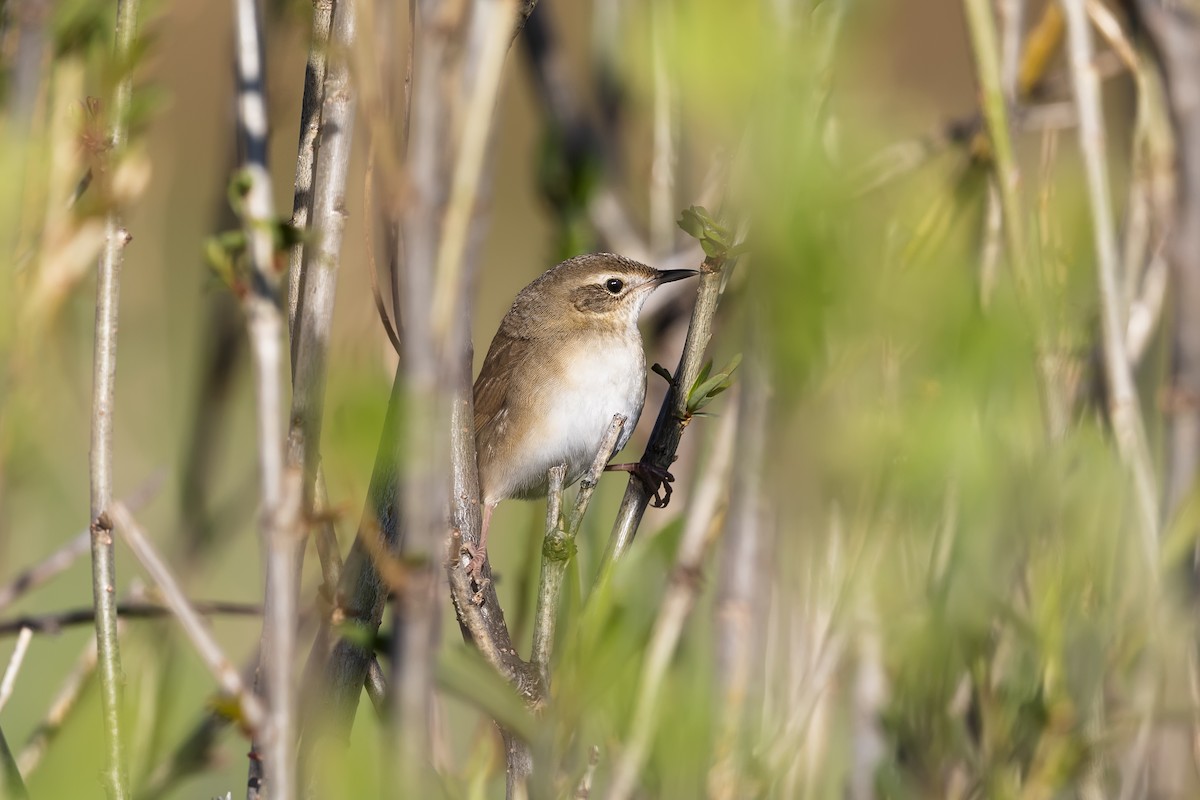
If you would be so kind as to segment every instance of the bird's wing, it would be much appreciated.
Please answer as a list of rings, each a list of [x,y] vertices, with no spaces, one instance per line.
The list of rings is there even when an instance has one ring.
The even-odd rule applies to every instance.
[[[476,436],[498,418],[507,406],[512,368],[520,362],[522,353],[529,346],[529,340],[508,334],[502,329],[494,336],[474,387],[474,425]]]

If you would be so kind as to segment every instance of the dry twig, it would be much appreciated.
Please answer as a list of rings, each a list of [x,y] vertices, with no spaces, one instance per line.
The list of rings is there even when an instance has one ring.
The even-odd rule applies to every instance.
[[[118,502],[111,506],[110,512],[114,522],[132,551],[161,592],[165,604],[179,621],[185,634],[221,688],[232,697],[236,698],[246,726],[258,736],[263,736],[271,720],[258,698],[248,689],[238,673],[219,646],[202,617],[187,599],[178,583],[141,528],[123,505]]]

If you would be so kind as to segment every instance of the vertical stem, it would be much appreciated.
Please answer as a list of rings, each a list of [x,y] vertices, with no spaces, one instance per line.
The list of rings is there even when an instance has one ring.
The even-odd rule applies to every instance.
[[[1125,349],[1123,317],[1119,284],[1118,248],[1112,209],[1104,131],[1090,25],[1084,0],[1061,0],[1066,17],[1071,72],[1079,120],[1078,129],[1093,224],[1101,306],[1102,338],[1110,417],[1118,449],[1133,479],[1144,553],[1150,573],[1156,575],[1158,566],[1158,504],[1156,484],[1136,389]]]
[[[131,238],[123,227],[117,209],[112,209],[107,216],[105,226],[106,238],[98,269],[95,325],[90,472],[90,519],[92,562],[92,581],[106,750],[105,786],[108,797],[116,799],[129,797],[126,757],[121,728],[121,689],[122,675],[118,639],[115,588],[115,561],[111,523],[105,514],[112,497],[112,423],[114,406],[120,273],[123,250]],[[127,72],[117,84],[111,110],[110,140],[113,151],[119,153],[125,144],[127,133],[126,125],[132,88],[132,77]],[[123,66],[127,65],[136,28],[137,0],[118,0],[114,60]]]
[[[1011,139],[995,22],[989,0],[964,0],[967,21],[982,97],[983,111],[992,147],[996,186],[999,193],[1008,259],[1015,281],[1018,296],[1033,326],[1034,340],[1039,350],[1037,357],[1038,384],[1047,434],[1052,441],[1060,440],[1069,424],[1068,411],[1059,382],[1059,371],[1054,354],[1040,351],[1047,343],[1041,297],[1037,280],[1031,265],[1031,254],[1025,229],[1025,220],[1020,201],[1020,175]],[[1018,92],[1024,88],[1018,73]]]
[[[549,665],[557,619],[558,607],[557,601],[567,561],[570,555],[570,546],[567,542],[562,517],[562,504],[566,465],[557,465],[548,471],[547,503],[545,535],[542,551],[542,565],[531,652],[531,660],[538,668],[545,686],[549,687]]]
[[[675,223],[676,205],[675,201],[676,131],[672,116],[674,95],[667,63],[668,8],[666,3],[656,2],[651,5],[651,40],[653,71],[653,152],[650,187],[650,250],[657,256],[663,256],[671,251],[676,229]]]
[[[321,123],[327,58],[334,5],[334,0],[313,0],[313,14],[310,46],[306,67],[300,126],[300,134],[294,183],[292,226],[300,231],[308,228],[313,207],[313,185]],[[301,269],[305,245],[300,241],[293,246],[289,254],[288,281],[288,309],[289,331],[294,330],[300,287]],[[295,358],[295,345],[293,341],[293,369]]]
[[[252,269],[252,286],[244,301],[254,369],[261,502],[260,535],[266,559],[265,597],[259,687],[265,682],[271,715],[265,731],[259,730],[253,752],[265,745],[262,760],[251,757],[246,797],[258,798],[262,789],[263,773],[270,797],[285,800],[295,797],[295,701],[293,667],[295,646],[299,564],[294,552],[300,497],[300,480],[296,470],[284,474],[283,324],[277,297],[278,283],[272,228],[275,220],[267,161],[268,117],[264,94],[265,79],[264,48],[256,0],[234,0],[237,33],[238,121],[243,157],[242,169],[248,183],[244,199],[243,219]]]
[[[531,661],[537,666],[544,687],[548,690],[550,684],[549,665],[554,641],[562,584],[567,566],[575,551],[574,544],[598,480],[613,453],[627,420],[623,415],[615,415],[590,467],[581,480],[575,504],[569,519],[564,522],[562,515],[562,492],[566,466],[556,466],[549,471],[547,516],[533,638]]]
[[[614,777],[607,795],[608,800],[626,800],[633,794],[656,728],[662,691],[668,668],[702,584],[699,579],[706,551],[716,537],[710,535],[722,516],[722,507],[725,503],[738,418],[735,404],[731,403],[717,433],[712,456],[692,495],[695,499],[688,513],[669,583],[662,600],[646,650],[646,655],[639,678],[630,732],[614,768]]]

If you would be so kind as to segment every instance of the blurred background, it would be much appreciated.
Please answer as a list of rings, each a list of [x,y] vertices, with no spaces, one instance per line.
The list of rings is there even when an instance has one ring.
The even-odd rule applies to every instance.
[[[504,64],[473,308],[476,365],[515,293],[542,271],[576,252],[609,249],[664,267],[697,267],[704,255],[675,223],[682,209],[700,202],[749,237],[749,253],[732,269],[709,354],[719,367],[742,354],[734,386],[686,429],[672,505],[649,512],[616,594],[590,615],[581,610],[626,480],[604,477],[585,523],[564,617],[548,730],[558,731],[566,797],[597,744],[600,788],[632,720],[642,656],[696,492],[719,492],[695,608],[670,667],[640,788],[643,797],[1196,797],[1192,487],[1167,493],[1172,375],[1168,259],[1174,182],[1168,96],[1132,5],[1091,4],[1113,203],[1120,234],[1122,321],[1145,320],[1127,337],[1161,509],[1149,559],[1129,467],[1111,433],[1094,240],[1061,14],[1054,3],[1000,1],[997,34],[1020,178],[1015,200],[1025,228],[1021,254],[1010,253],[964,5],[947,0],[720,3],[716,0],[542,0]],[[0,583],[86,529],[95,264],[104,212],[115,203],[131,236],[123,264],[114,444],[116,497],[151,496],[138,514],[195,600],[262,602],[253,395],[242,311],[206,256],[212,236],[239,225],[227,199],[236,153],[231,3],[143,0],[133,63],[113,63],[114,4],[88,0],[3,2],[0,236],[8,265],[0,285]],[[371,297],[369,251],[382,264],[380,204],[365,191],[367,125],[360,122],[351,166],[321,453],[343,553],[350,545],[365,499],[396,361]],[[193,765],[166,780],[161,766],[212,705],[213,682],[169,619],[126,621],[122,641],[134,784],[164,798],[241,795],[248,742],[230,725]],[[77,670],[94,632],[86,623],[35,635],[0,721],[34,798],[101,795],[100,702],[92,674]],[[290,209],[311,10],[308,2],[272,0],[264,8],[275,208]],[[450,691],[437,699],[435,766],[445,796],[500,796],[505,765],[489,720]],[[543,502],[501,504],[489,535],[500,597],[522,653],[527,651],[545,511]],[[648,359],[674,369],[690,315],[691,286],[674,284],[644,314]],[[345,797],[378,795],[384,739],[365,701],[341,775]],[[91,606],[87,558],[1,612],[0,620]],[[105,100],[126,69],[134,75],[130,145],[112,162],[104,155]],[[382,2],[364,35],[401,70],[408,47],[407,8]],[[256,617],[216,617],[212,628],[235,663],[251,656],[261,629]],[[84,675],[78,700],[38,751],[48,709],[72,674]],[[639,458],[666,384],[652,374],[645,415],[621,462]],[[153,594],[134,561],[118,544],[118,594]],[[735,417],[732,464],[714,464],[718,429]],[[108,178],[67,206],[89,166]],[[460,643],[448,601],[442,613],[446,648]],[[303,598],[314,597],[318,568],[310,552]],[[0,664],[17,640],[5,627]],[[1013,261],[1035,277],[1021,287]]]

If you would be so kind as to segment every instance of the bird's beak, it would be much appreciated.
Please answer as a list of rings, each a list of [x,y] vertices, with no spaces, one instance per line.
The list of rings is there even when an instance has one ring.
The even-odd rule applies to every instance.
[[[655,279],[655,283],[659,285],[685,279],[697,275],[699,271],[687,269],[677,269],[673,270],[663,270],[659,271]]]

